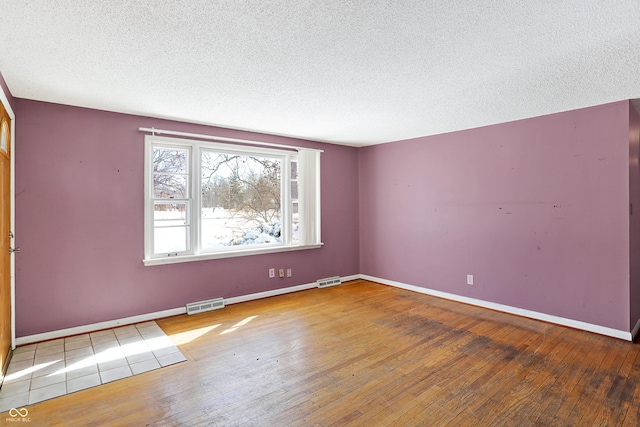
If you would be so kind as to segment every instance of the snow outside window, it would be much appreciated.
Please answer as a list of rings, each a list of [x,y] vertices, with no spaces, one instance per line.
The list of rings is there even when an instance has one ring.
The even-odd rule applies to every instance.
[[[292,250],[316,248],[321,246],[320,231],[319,151],[306,149],[288,150],[206,142],[154,136],[145,136],[145,265],[151,265]]]

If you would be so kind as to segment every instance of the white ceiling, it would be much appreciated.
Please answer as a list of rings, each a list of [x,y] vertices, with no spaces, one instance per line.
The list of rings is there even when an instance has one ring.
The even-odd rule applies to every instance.
[[[3,0],[0,18],[0,70],[15,97],[180,120],[358,146],[441,133],[640,97],[640,2],[636,0],[449,0],[445,1],[341,0],[222,1],[202,0],[41,0],[31,1]]]

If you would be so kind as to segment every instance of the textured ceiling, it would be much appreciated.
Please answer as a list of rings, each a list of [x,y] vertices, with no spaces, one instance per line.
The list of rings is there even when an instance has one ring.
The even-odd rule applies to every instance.
[[[41,0],[31,1],[3,0],[0,21],[0,70],[14,96],[112,111],[166,118],[351,145],[366,145],[453,131],[633,98],[640,98],[640,2],[636,0],[543,0],[353,1],[341,0],[223,1],[201,0]]]

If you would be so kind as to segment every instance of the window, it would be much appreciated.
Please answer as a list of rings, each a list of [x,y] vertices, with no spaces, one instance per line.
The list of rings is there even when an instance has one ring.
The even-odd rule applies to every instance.
[[[3,119],[0,129],[0,149],[6,153],[8,152],[9,130],[9,126],[7,121]]]
[[[319,159],[320,151],[300,148],[296,150],[269,148],[163,137],[148,135],[145,139],[145,265],[151,265],[314,248],[320,247]]]

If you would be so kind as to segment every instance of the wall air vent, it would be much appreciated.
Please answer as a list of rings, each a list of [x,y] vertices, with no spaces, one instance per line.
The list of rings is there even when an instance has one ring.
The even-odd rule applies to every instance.
[[[186,304],[187,314],[190,315],[205,312],[226,307],[223,298],[218,298],[214,299]]]
[[[323,288],[331,286],[338,285],[342,283],[341,278],[338,276],[334,277],[327,278],[317,280],[318,286],[318,288]]]

